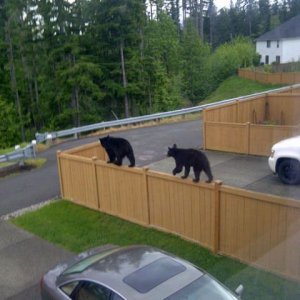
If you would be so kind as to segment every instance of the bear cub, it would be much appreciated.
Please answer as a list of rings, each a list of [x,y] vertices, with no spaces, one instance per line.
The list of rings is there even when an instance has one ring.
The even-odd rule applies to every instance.
[[[113,163],[121,167],[124,157],[126,157],[129,159],[130,163],[129,167],[134,167],[135,165],[135,159],[133,150],[131,145],[128,140],[118,137],[112,137],[108,136],[101,138],[99,138],[100,143],[102,146],[106,151],[109,157],[109,161],[106,162],[109,163]]]
[[[199,182],[200,176],[202,169],[206,174],[208,178],[207,183],[210,183],[213,179],[213,177],[208,159],[204,153],[198,150],[192,149],[184,149],[178,148],[175,143],[171,149],[169,146],[167,156],[175,158],[176,167],[172,170],[173,176],[181,172],[184,165],[185,169],[184,176],[180,177],[184,179],[187,178],[190,172],[190,168],[193,167],[195,178],[192,180],[195,182]]]

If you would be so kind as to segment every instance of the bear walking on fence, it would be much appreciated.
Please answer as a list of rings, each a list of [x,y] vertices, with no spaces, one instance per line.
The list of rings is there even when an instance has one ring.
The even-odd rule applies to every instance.
[[[208,178],[207,183],[210,183],[213,179],[213,177],[208,159],[204,153],[198,150],[192,149],[184,149],[178,148],[175,143],[172,148],[169,147],[167,155],[168,157],[172,157],[175,159],[176,167],[172,170],[173,176],[181,172],[184,166],[185,168],[184,176],[180,177],[184,179],[187,178],[190,172],[190,168],[193,167],[195,178],[192,180],[195,182],[199,182],[200,178],[200,174],[202,170],[205,172]]]
[[[124,157],[126,157],[129,159],[130,163],[129,167],[134,167],[135,165],[135,159],[133,150],[131,145],[127,139],[116,137],[112,137],[108,136],[102,138],[98,138],[102,146],[106,151],[109,157],[109,159],[108,163],[113,163],[121,167]]]

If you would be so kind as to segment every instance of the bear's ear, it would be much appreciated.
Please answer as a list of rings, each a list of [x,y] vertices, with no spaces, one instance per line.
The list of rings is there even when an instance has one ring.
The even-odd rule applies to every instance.
[[[174,143],[173,148],[177,148],[177,145],[175,144]]]

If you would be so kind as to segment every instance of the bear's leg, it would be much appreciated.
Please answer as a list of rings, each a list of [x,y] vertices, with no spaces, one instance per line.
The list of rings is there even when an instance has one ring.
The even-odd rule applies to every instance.
[[[184,179],[188,177],[190,172],[190,166],[188,165],[185,166],[185,171],[183,176],[180,177],[183,179]]]
[[[199,182],[200,178],[201,169],[197,169],[194,167],[193,167],[195,178],[192,180],[195,182]]]
[[[173,175],[177,175],[176,174],[181,172],[183,167],[182,165],[176,165],[176,166],[173,170],[173,172],[172,170]]]
[[[134,167],[135,165],[135,158],[133,152],[129,152],[127,155],[128,160],[129,158],[130,163],[129,167]]]
[[[117,155],[117,157],[114,163],[118,166],[122,166],[123,156]]]
[[[115,155],[114,151],[110,150],[107,150],[107,153],[109,157],[109,161],[108,159],[107,163],[114,163],[115,161],[116,156]]]
[[[205,182],[208,183],[212,182],[213,178],[213,176],[210,168],[208,165],[208,169],[207,167],[204,171],[206,174],[208,178],[209,179]]]

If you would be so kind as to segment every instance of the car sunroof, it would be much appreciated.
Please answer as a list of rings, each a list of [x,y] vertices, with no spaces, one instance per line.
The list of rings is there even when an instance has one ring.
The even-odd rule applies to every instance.
[[[123,280],[124,282],[136,290],[141,293],[146,293],[155,287],[167,280],[186,270],[186,267],[171,258],[165,257],[159,259],[132,273],[126,276]]]

